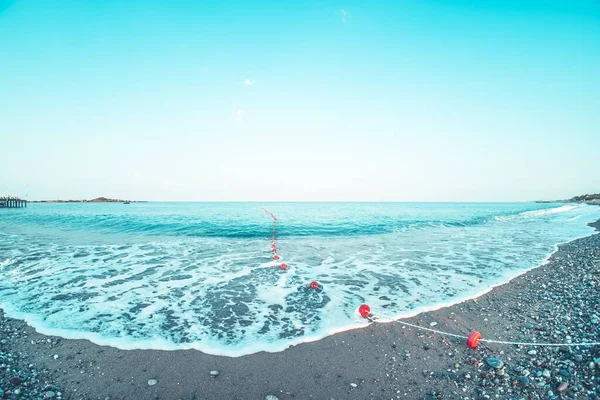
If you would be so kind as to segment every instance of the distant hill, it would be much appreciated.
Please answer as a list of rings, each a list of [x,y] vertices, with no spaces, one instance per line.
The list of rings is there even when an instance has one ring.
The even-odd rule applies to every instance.
[[[600,193],[596,193],[598,194],[588,194],[577,196],[574,197],[568,200],[565,201],[570,202],[587,202],[600,201]]]
[[[595,194],[588,194],[576,196],[569,199],[561,200],[556,200],[548,201],[544,200],[535,202],[539,203],[575,203],[573,202],[579,203],[583,203],[595,205],[600,205],[600,193]]]
[[[46,200],[32,201],[32,203],[117,203],[144,202],[142,201],[136,201],[117,199],[112,199],[104,197],[99,197],[94,199],[88,200]]]

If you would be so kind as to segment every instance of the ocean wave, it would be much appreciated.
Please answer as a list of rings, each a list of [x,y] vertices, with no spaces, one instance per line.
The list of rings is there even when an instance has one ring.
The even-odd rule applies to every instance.
[[[90,214],[53,212],[21,214],[18,221],[23,226],[45,227],[50,230],[95,232],[97,233],[152,236],[225,238],[236,239],[254,239],[268,237],[273,229],[262,214],[254,215],[239,215],[228,217],[221,215],[216,218],[212,215],[190,215],[174,213],[146,214],[124,214],[96,213]],[[310,216],[300,219],[281,219],[277,226],[278,237],[303,237],[314,236],[337,237],[353,237],[386,234],[443,227],[448,228],[458,228],[512,220],[522,218],[541,217],[555,213],[569,211],[572,207],[564,206],[555,208],[526,211],[514,210],[504,210],[500,214],[495,210],[484,210],[477,215],[463,215],[431,216],[419,219],[402,214],[392,216],[378,215],[349,215],[341,220],[319,216]]]
[[[528,219],[548,216],[554,214],[562,213],[571,211],[581,207],[585,207],[585,205],[564,205],[564,206],[535,210],[528,211],[516,213],[517,214],[496,216],[493,218],[497,221],[504,222],[518,220],[523,220]]]

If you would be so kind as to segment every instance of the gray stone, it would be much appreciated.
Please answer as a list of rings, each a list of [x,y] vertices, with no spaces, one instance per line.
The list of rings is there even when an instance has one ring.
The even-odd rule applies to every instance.
[[[489,366],[493,368],[498,369],[502,368],[504,364],[502,360],[499,359],[494,357],[491,357],[486,360],[486,361]]]
[[[273,395],[267,395],[265,398],[265,400],[279,400],[278,397],[277,397]]]
[[[356,388],[357,386],[357,384],[355,383],[350,383],[350,385],[352,388]]]
[[[219,375],[219,371],[215,370],[211,370],[213,371],[210,371],[210,375],[213,377],[217,377]]]
[[[531,350],[526,354],[531,355],[537,355],[537,351],[535,350]]]
[[[158,380],[154,379],[150,379],[149,381],[148,379],[148,384],[149,386],[153,386],[157,384],[158,382]]]
[[[45,398],[50,399],[54,398],[55,397],[55,393],[52,391],[49,391],[45,392]]]

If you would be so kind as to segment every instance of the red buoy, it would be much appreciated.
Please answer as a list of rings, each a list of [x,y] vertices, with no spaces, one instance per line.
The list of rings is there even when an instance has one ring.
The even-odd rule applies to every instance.
[[[312,281],[309,286],[312,289],[318,289],[320,286],[320,284],[316,281]]]
[[[474,331],[468,336],[467,341],[467,346],[472,349],[476,348],[480,342],[481,338],[481,334],[476,331]]]
[[[276,253],[273,257],[274,260],[278,260],[280,258]]]
[[[273,247],[272,250],[273,254],[274,253],[276,252],[276,248]]]
[[[363,304],[359,307],[358,311],[360,315],[364,318],[366,318],[370,316],[370,308],[367,304]]]
[[[274,241],[272,244],[272,248],[275,248],[276,246]]]
[[[281,270],[285,270],[287,268],[287,264],[283,263],[281,265],[280,263],[280,268]]]

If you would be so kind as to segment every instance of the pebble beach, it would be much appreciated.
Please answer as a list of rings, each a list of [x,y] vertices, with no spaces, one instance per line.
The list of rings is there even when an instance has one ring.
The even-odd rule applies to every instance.
[[[567,344],[572,346],[543,346],[504,344],[483,342],[475,349],[467,348],[464,339],[419,329],[396,322],[374,323],[366,328],[346,331],[312,343],[304,343],[276,353],[263,352],[235,358],[210,355],[195,351],[122,350],[96,345],[86,340],[70,340],[41,335],[22,321],[9,318],[0,311],[0,398],[13,399],[366,399],[600,399],[600,346],[575,345],[600,341],[600,234],[595,234],[560,246],[546,263],[477,298],[407,319],[407,323],[462,336],[478,330],[484,338],[507,342]],[[600,221],[590,225],[600,228]]]

